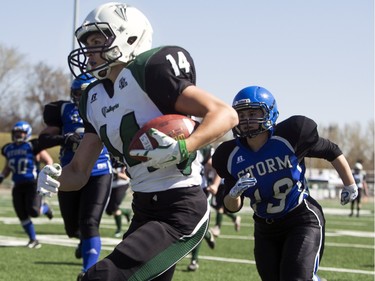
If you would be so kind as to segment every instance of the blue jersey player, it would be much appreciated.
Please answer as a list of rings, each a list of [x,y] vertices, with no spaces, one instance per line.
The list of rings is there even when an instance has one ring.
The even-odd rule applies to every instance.
[[[83,267],[82,272],[86,272],[98,259],[101,249],[101,243],[99,231],[99,224],[107,202],[110,193],[112,172],[109,154],[106,148],[104,147],[92,169],[90,178],[83,188],[79,191],[69,192],[59,191],[58,198],[61,212],[64,222],[66,234],[70,237],[81,239],[75,253],[76,257],[83,259]],[[40,142],[46,147],[50,147],[60,145],[60,161],[62,166],[67,165],[71,160],[78,146],[84,132],[83,123],[78,111],[78,105],[81,94],[87,86],[96,79],[89,75],[84,75],[73,80],[71,87],[71,101],[65,101],[61,100],[47,104],[44,109],[43,118],[47,126],[41,133],[39,137]]]
[[[309,194],[305,176],[305,157],[323,158],[330,162],[336,170],[343,181],[344,187],[341,194],[341,203],[345,204],[353,200],[357,194],[357,187],[346,159],[337,145],[326,139],[319,137],[316,122],[304,116],[293,116],[277,124],[278,112],[276,101],[271,93],[264,88],[256,86],[243,88],[233,99],[233,108],[237,111],[239,118],[239,124],[233,128],[234,139],[223,143],[218,147],[213,156],[213,165],[219,175],[223,178],[227,188],[224,200],[225,207],[232,212],[237,212],[242,208],[244,197],[249,198],[253,210],[255,245],[254,253],[258,272],[263,281],[288,280],[321,280],[317,275],[318,266],[324,250],[325,219],[321,207]]]
[[[36,182],[39,162],[46,164],[52,164],[53,161],[49,154],[39,146],[37,139],[31,139],[32,129],[29,123],[23,121],[19,121],[14,125],[11,133],[12,137],[12,142],[3,146],[2,151],[2,155],[6,158],[6,163],[0,175],[0,183],[10,174],[12,174],[12,180],[14,184],[12,191],[13,206],[24,230],[27,234],[29,238],[29,242],[26,247],[33,248],[40,248],[41,245],[37,239],[35,229],[31,217],[37,217],[44,213],[51,220],[53,216],[52,211],[47,203],[42,203],[42,198],[37,193],[37,187]]]

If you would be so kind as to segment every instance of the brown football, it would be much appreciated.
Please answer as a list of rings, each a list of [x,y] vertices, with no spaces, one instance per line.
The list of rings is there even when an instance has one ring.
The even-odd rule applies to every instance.
[[[177,114],[168,114],[166,115],[162,115],[151,120],[144,124],[133,137],[129,146],[129,151],[135,149],[140,149],[151,150],[157,147],[157,141],[148,134],[149,129],[154,128],[173,138],[177,140],[184,139],[190,136],[194,129],[197,122],[186,116]],[[140,161],[147,161],[149,158],[138,156],[131,156],[131,157]]]

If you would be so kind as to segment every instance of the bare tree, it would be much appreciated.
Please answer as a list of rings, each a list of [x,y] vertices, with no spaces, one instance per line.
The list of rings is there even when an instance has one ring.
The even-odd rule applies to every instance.
[[[374,167],[374,121],[372,121],[364,128],[359,123],[345,124],[342,128],[336,124],[333,124],[327,127],[318,127],[320,136],[329,139],[338,145],[343,152],[351,166],[353,166],[357,160],[361,159],[365,168],[373,171]],[[325,160],[317,159],[310,159],[308,163],[309,167],[313,167],[319,169],[332,168],[331,164]]]
[[[16,48],[10,48],[0,45],[0,89],[1,93],[0,98],[0,108],[2,124],[2,128],[1,129],[9,127],[14,121],[13,116],[18,111],[16,99],[22,84],[22,77],[24,77],[24,73],[23,69],[25,69],[25,65],[23,60],[24,56],[17,52]]]
[[[1,90],[7,91],[16,80],[19,76],[18,73],[21,68],[21,64],[24,57],[23,55],[19,54],[15,48],[8,48],[4,46],[0,45],[0,78]]]
[[[346,148],[348,161],[352,165],[359,160],[361,160],[363,165],[368,169],[374,169],[374,123],[372,120],[368,125],[364,124],[365,128],[358,123],[345,126],[345,127],[342,133],[342,138],[347,140],[347,146]]]
[[[20,120],[25,120],[31,124],[35,132],[39,131],[43,125],[42,114],[44,105],[49,102],[60,99],[68,99],[70,88],[70,75],[64,72],[60,69],[54,69],[42,63],[32,66],[25,63],[24,56],[18,52],[15,48],[10,48],[0,45],[0,90],[2,94],[0,95],[1,131],[10,131],[14,123]]]
[[[42,63],[40,63],[33,67],[32,72],[29,76],[29,86],[25,95],[26,105],[28,109],[28,115],[34,128],[39,131],[43,125],[42,113],[43,111],[44,105],[52,101],[64,99],[69,99],[70,89],[70,77],[60,69],[54,69]]]

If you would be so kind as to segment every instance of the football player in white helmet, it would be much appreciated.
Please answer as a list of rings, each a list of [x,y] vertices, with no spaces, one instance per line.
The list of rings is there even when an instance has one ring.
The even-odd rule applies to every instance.
[[[144,14],[134,7],[119,3],[108,3],[93,10],[86,18],[82,26],[78,28],[75,34],[80,46],[80,48],[71,52],[68,59],[70,63],[70,68],[75,75],[75,66],[78,67],[81,73],[89,72],[97,78],[102,79],[107,78],[110,73],[112,66],[120,64],[126,64],[133,60],[136,56],[150,49],[152,44],[152,36],[153,30],[148,20]],[[87,45],[88,36],[93,33],[100,33],[105,39],[101,44]],[[92,54],[99,54],[104,61],[99,64],[93,61],[87,61]]]
[[[196,156],[196,151],[223,136],[238,123],[238,116],[233,108],[206,91],[197,87],[194,62],[188,51],[178,46],[164,46],[151,49],[152,35],[152,28],[146,17],[137,9],[122,3],[111,3],[100,5],[90,13],[75,33],[81,47],[69,55],[70,68],[74,74],[90,73],[100,80],[89,85],[80,100],[80,112],[85,124],[85,134],[71,162],[62,169],[62,174],[53,166],[49,166],[41,172],[48,176],[40,177],[39,188],[42,192],[57,192],[58,188],[67,191],[80,189],[87,181],[90,171],[104,144],[116,159],[124,163],[131,179],[134,215],[128,230],[112,253],[87,271],[81,280],[172,280],[176,263],[189,253],[201,242],[208,227],[210,208],[206,197],[200,186],[202,181],[200,164]],[[133,136],[148,121],[165,114],[179,114],[202,118],[201,122],[189,137],[183,140],[176,140],[156,130],[150,130],[159,145],[155,149],[144,151],[134,150],[129,152],[128,148]],[[149,161],[141,162],[131,156],[146,155]]]
[[[361,202],[362,196],[367,196],[368,194],[368,188],[366,178],[366,173],[363,169],[363,165],[359,162],[356,162],[354,166],[353,172],[353,176],[356,183],[358,187],[358,195],[356,199],[351,202],[351,206],[350,207],[351,211],[349,215],[350,217],[353,216],[355,207],[356,204],[356,208],[357,212],[356,216],[359,217],[361,208]]]

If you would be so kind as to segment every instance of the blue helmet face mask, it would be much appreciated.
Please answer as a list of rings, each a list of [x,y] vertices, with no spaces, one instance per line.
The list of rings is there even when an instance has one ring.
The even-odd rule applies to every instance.
[[[13,126],[11,134],[12,136],[12,141],[17,142],[24,142],[28,141],[31,137],[32,133],[32,129],[29,123],[25,121],[19,121]]]
[[[82,74],[73,80],[73,81],[71,85],[71,101],[77,105],[78,106],[80,99],[82,94],[89,84],[97,80],[97,79],[89,74]]]
[[[236,95],[233,101],[232,107],[239,113],[246,110],[261,110],[264,116],[255,118],[241,117],[245,114],[239,114],[239,124],[233,128],[234,137],[247,137],[252,138],[268,130],[272,134],[277,119],[279,115],[276,100],[270,92],[264,88],[257,86],[251,86],[243,89]]]

